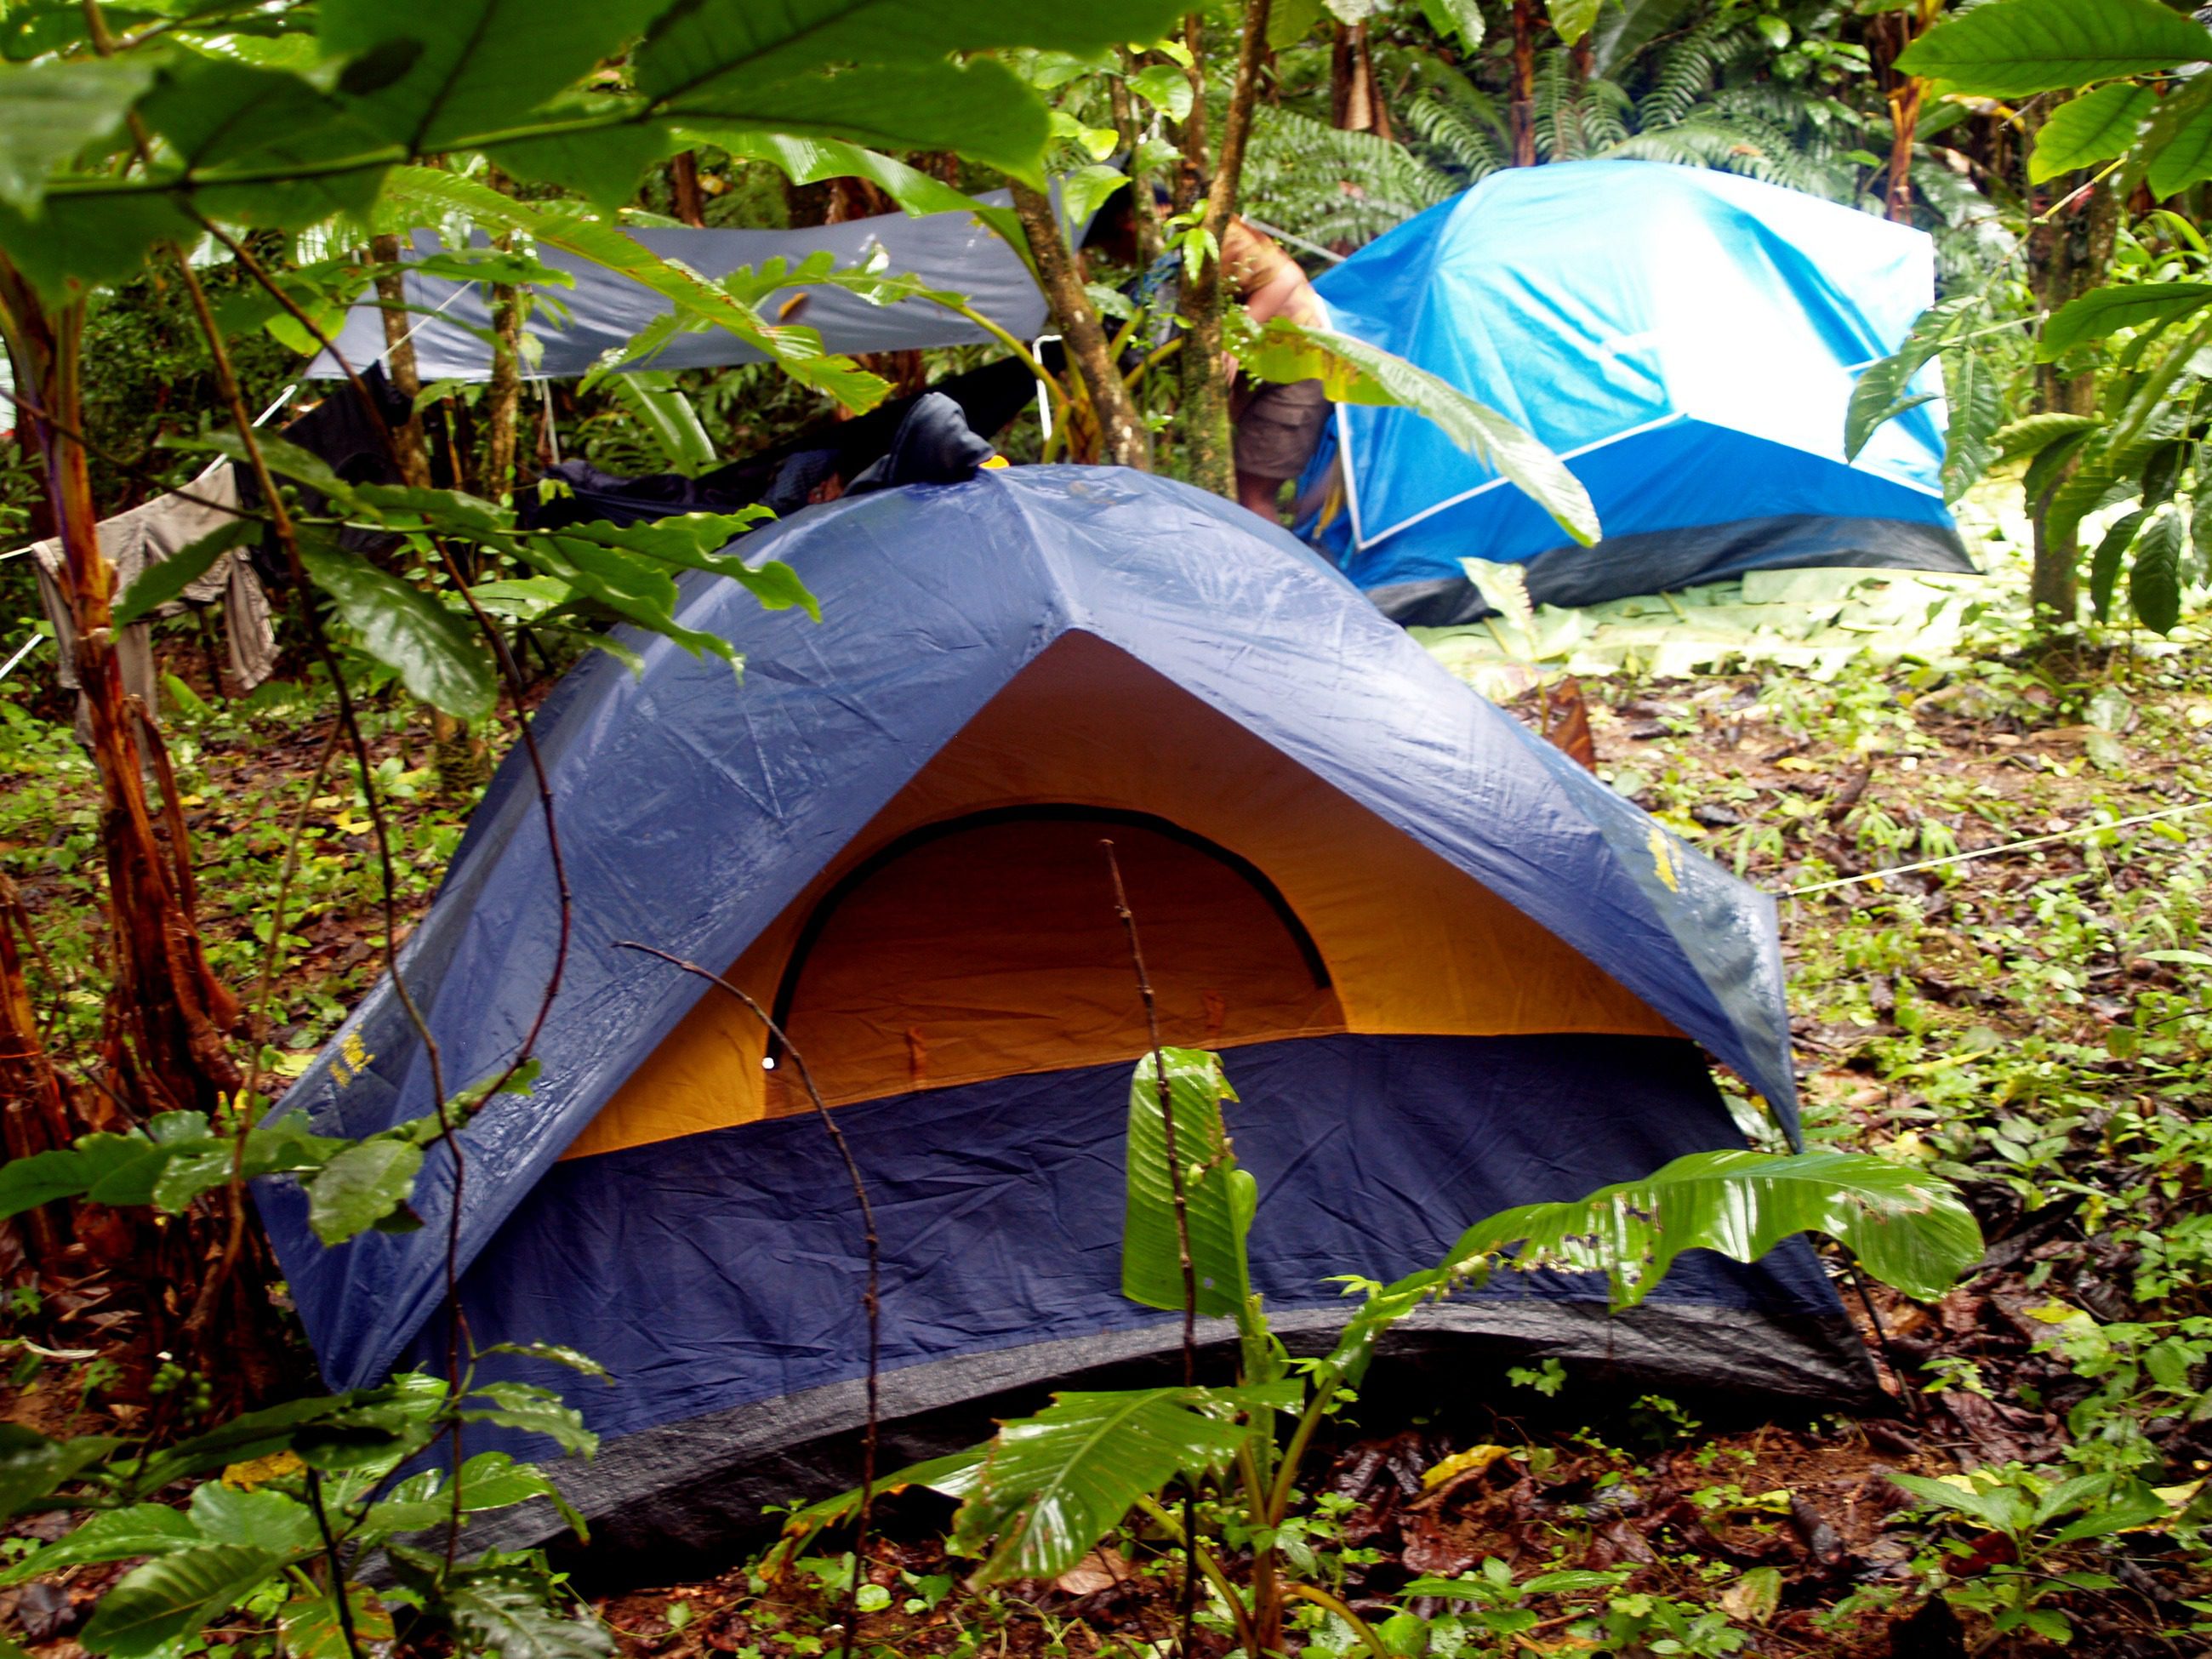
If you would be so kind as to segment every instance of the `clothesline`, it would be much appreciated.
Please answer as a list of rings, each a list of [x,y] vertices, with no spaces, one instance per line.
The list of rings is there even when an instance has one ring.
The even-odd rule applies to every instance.
[[[3,679],[49,635],[35,633],[3,663],[0,665],[0,681]]]

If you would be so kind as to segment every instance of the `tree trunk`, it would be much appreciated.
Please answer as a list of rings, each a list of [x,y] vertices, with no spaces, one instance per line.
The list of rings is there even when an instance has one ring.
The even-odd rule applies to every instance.
[[[1512,98],[1510,106],[1510,130],[1514,166],[1523,167],[1536,165],[1535,44],[1540,16],[1535,0],[1513,0],[1511,13]]]
[[[1133,100],[1124,76],[1114,76],[1109,79],[1110,108],[1121,145],[1128,158],[1130,210],[1139,264],[1148,267],[1163,252],[1163,244],[1148,173],[1138,164],[1143,139]],[[1135,56],[1124,48],[1121,53],[1125,73],[1134,73],[1139,66]]]
[[[1332,46],[1331,100],[1333,125],[1340,130],[1370,132],[1387,139],[1393,136],[1389,115],[1374,74],[1367,22],[1364,21],[1353,25],[1334,24]]]
[[[2108,185],[2092,186],[2065,211],[2050,215],[2032,228],[2027,245],[2028,277],[2039,305],[2051,312],[2098,284],[2110,266],[2118,225],[2118,198]],[[2076,533],[2054,534],[2048,525],[2049,493],[2028,504],[2034,531],[2030,599],[2039,624],[2061,633],[2073,629],[2078,611],[2078,568],[2081,549]],[[2097,386],[2094,372],[2069,376],[2046,363],[2035,369],[2034,409],[2037,413],[2094,414]],[[2068,191],[2080,191],[2087,174],[2073,174]],[[2069,465],[2051,485],[2053,490],[2074,471]]]
[[[1065,241],[1049,199],[1018,181],[1012,186],[1013,198],[1056,323],[1084,382],[1099,428],[1106,461],[1146,471],[1152,470],[1152,445],[1148,428],[1115,364],[1106,332]]]
[[[164,746],[147,710],[125,693],[112,635],[112,573],[99,546],[86,451],[72,434],[82,432],[82,305],[50,310],[10,264],[0,258],[0,325],[39,416],[27,416],[39,450],[46,495],[65,557],[59,580],[76,634],[76,663],[102,792],[100,830],[106,879],[108,974],[98,1088],[72,1087],[55,1069],[32,1020],[17,949],[21,910],[0,921],[0,1091],[5,1091],[7,1152],[94,1131],[125,1129],[167,1110],[188,1110],[216,1119],[243,1085],[228,1048],[241,1011],[210,969],[197,926],[190,849]],[[228,1222],[212,1200],[201,1200],[176,1224],[146,1211],[82,1206],[62,1247],[106,1270],[137,1309],[125,1352],[127,1381],[143,1388],[159,1359],[170,1352],[208,1376],[218,1405],[234,1410],[272,1382],[283,1362],[259,1273],[230,1275],[222,1328],[192,1329],[183,1316],[193,1288],[228,1252]],[[163,842],[142,769],[149,765],[162,784]]]
[[[403,422],[391,428],[396,462],[404,483],[415,488],[429,488],[431,474],[422,421],[412,405],[422,390],[416,354],[409,335],[416,322],[405,309],[404,280],[400,266],[401,247],[397,235],[383,235],[374,238],[370,250],[377,264],[375,284],[381,306],[386,349],[385,357],[386,374],[396,392],[409,400],[410,412]]]
[[[487,437],[482,494],[495,502],[510,499],[515,488],[516,439],[521,391],[520,362],[525,304],[521,292],[513,286],[494,286],[490,293],[494,343],[491,373],[485,396]],[[495,246],[511,239],[495,239]]]
[[[76,664],[91,727],[92,753],[102,785],[101,840],[106,856],[109,919],[113,935],[105,1049],[121,1098],[148,1115],[169,1109],[213,1112],[241,1080],[228,1054],[227,1035],[238,1022],[239,1005],[211,972],[191,909],[190,859],[178,818],[171,822],[172,846],[161,845],[141,769],[141,757],[165,764],[161,742],[146,712],[126,696],[113,641],[112,571],[99,546],[86,451],[69,433],[81,431],[80,358],[83,313],[78,305],[50,313],[10,266],[0,262],[0,313],[6,316],[14,356],[30,377],[27,391],[52,419],[30,416],[41,457],[48,499],[65,553],[62,582],[76,635]]]
[[[1236,488],[1230,421],[1227,374],[1224,365],[1222,308],[1224,300],[1221,262],[1216,256],[1203,258],[1196,278],[1185,278],[1182,311],[1186,327],[1181,356],[1181,416],[1191,482],[1234,500]],[[1217,247],[1234,212],[1265,49],[1269,0],[1246,0],[1237,62],[1201,222]],[[1197,19],[1186,23],[1194,61],[1203,62]],[[1194,118],[1203,106],[1201,97],[1194,100]]]
[[[0,872],[0,1150],[9,1162],[69,1145],[82,1119],[45,1045],[23,969],[21,946],[33,946],[28,917],[11,880]],[[57,1205],[27,1212],[14,1224],[33,1263],[52,1267],[67,1240]]]
[[[669,166],[674,216],[684,223],[693,227],[704,227],[704,195],[701,185],[696,152],[685,149],[672,158]]]

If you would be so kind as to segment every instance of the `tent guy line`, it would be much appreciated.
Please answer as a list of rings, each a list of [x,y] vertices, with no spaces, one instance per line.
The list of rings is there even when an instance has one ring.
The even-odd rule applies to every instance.
[[[2077,839],[2098,833],[2167,820],[2212,809],[2212,800],[2205,800],[2159,811],[2136,815],[2106,823],[2090,823],[1988,848],[1784,890],[1784,896],[1795,897],[1869,882],[1878,882],[1885,878],[1972,861],[2040,846]]]

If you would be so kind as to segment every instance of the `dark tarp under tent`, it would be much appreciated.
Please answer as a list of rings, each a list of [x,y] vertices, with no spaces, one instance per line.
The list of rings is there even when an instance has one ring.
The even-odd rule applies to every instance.
[[[1565,607],[1673,589],[1778,567],[1857,566],[1956,572],[1973,570],[1942,499],[1943,383],[1931,362],[1908,389],[1931,399],[1882,425],[1855,459],[1844,456],[1845,410],[1860,372],[1897,349],[1934,295],[1934,245],[1926,234],[1799,192],[1724,173],[1649,161],[1587,161],[1502,171],[1387,234],[1316,279],[1335,327],[1405,357],[1510,416],[1561,456],[1590,493],[1604,532],[1595,546],[1575,546],[1542,509],[1410,410],[1343,405],[1302,484],[1301,500],[1317,501],[1339,464],[1341,494],[1301,526],[1387,613],[1405,623],[1443,625],[1474,621],[1487,609],[1462,560],[1523,563],[1531,599]]]
[[[881,276],[917,276],[927,287],[958,293],[980,313],[1024,340],[1046,328],[1047,304],[1024,259],[975,212],[946,211],[912,216],[891,214],[794,230],[667,228],[629,229],[624,233],[654,253],[714,280],[779,258],[795,267],[811,255],[827,251],[841,270],[878,261]],[[528,325],[544,349],[531,374],[551,380],[582,376],[672,307],[670,302],[628,276],[552,247],[542,247],[539,262],[573,275],[573,288],[549,288]],[[842,289],[820,286],[777,291],[761,304],[762,314],[814,329],[830,352],[848,354],[989,343],[994,336],[949,308],[917,298],[884,306]],[[489,380],[491,369],[489,299],[483,284],[410,274],[404,280],[421,380]],[[763,354],[730,331],[717,330],[678,334],[636,367],[674,370],[763,362]],[[370,295],[352,308],[333,344],[356,367],[383,360],[386,347],[383,312]],[[308,368],[311,379],[342,373],[326,351]],[[1002,205],[1010,198],[1001,191],[976,198],[988,206]],[[426,231],[416,241],[425,252],[441,245]]]
[[[975,1407],[1170,1352],[1181,1322],[1120,1296],[1122,1141],[1132,1064],[1147,1042],[1099,841],[1117,845],[1170,1042],[1224,1052],[1237,1155],[1259,1181],[1253,1273],[1294,1342],[1315,1342],[1345,1316],[1334,1273],[1389,1278],[1437,1260],[1468,1222],[1515,1202],[1571,1197],[1693,1151],[1742,1144],[1700,1046],[1796,1124],[1773,906],[1470,691],[1290,535],[1189,486],[1112,468],[1030,467],[853,496],[799,512],[739,544],[795,568],[823,612],[765,611],[735,583],[690,577],[680,618],[741,648],[745,674],[640,636],[641,672],[600,655],[570,673],[536,719],[574,898],[574,937],[532,1097],[497,1100],[468,1127],[460,1287],[473,1340],[570,1344],[612,1368],[611,1388],[510,1356],[487,1369],[563,1386],[606,1444],[559,1475],[607,1558],[652,1560],[762,1528],[761,1505],[849,1485],[863,1392],[862,1237],[836,1153],[757,1022],[730,997],[618,941],[636,940],[713,967],[778,1013],[836,1115],[870,1188],[882,1243],[886,1458],[930,1454],[983,1426]],[[1589,1280],[1520,1274],[1419,1315],[1400,1347],[1552,1354],[1665,1383],[1835,1401],[1866,1398],[1867,1361],[1814,1254],[1797,1240],[1751,1267],[1693,1253],[1637,1313],[1613,1320]],[[456,1086],[500,1068],[531,1026],[555,955],[560,913],[536,791],[518,753],[495,780],[402,966]],[[414,1200],[428,1226],[320,1249],[295,1187],[265,1182],[259,1200],[330,1382],[367,1385],[398,1365],[441,1369],[449,1164],[434,1154]],[[283,1102],[353,1135],[433,1109],[427,1058],[387,983],[375,989]],[[1497,1372],[1461,1365],[1453,1392],[1480,1395]],[[550,1513],[508,1526],[507,1542],[557,1531]]]

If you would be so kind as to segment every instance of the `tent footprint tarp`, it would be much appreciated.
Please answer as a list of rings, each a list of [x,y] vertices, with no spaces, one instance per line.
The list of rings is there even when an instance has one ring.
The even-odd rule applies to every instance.
[[[611,1366],[612,1387],[500,1358],[507,1373],[563,1384],[606,1442],[596,1462],[562,1474],[605,1547],[645,1555],[760,1527],[760,1506],[846,1480],[863,1375],[860,1232],[841,1165],[757,1024],[729,999],[619,941],[638,940],[712,966],[780,1012],[827,1092],[872,1191],[884,1255],[884,1393],[899,1450],[976,1427],[974,1402],[1164,1352],[1178,1323],[1120,1297],[1121,1143],[1130,1064],[1146,1037],[1097,842],[1122,850],[1170,1042],[1220,1047],[1239,1094],[1231,1124],[1261,1191],[1255,1279],[1309,1341],[1343,1315],[1333,1273],[1388,1277],[1435,1259],[1467,1222],[1510,1203],[1572,1196],[1688,1151],[1741,1143],[1699,1048],[1727,1063],[1795,1133],[1794,1091],[1772,908],[1471,692],[1291,537],[1188,487],[1109,469],[1027,468],[854,498],[797,514],[744,545],[795,567],[823,611],[765,613],[734,583],[693,580],[681,617],[741,647],[746,672],[641,639],[641,672],[601,657],[572,672],[538,717],[574,899],[573,939],[532,1097],[498,1100],[468,1127],[461,1291],[474,1340],[568,1343]],[[1406,1341],[1509,1344],[1683,1388],[1729,1387],[1832,1401],[1863,1394],[1866,1361],[1810,1249],[1797,1242],[1753,1266],[1688,1261],[1642,1310],[1610,1321],[1599,1285],[1535,1275],[1430,1310]],[[403,964],[456,1087],[502,1066],[532,1022],[560,935],[545,830],[525,769],[496,779]],[[293,1292],[331,1382],[364,1384],[398,1364],[442,1365],[441,1251],[453,1185],[434,1156],[414,1201],[429,1225],[320,1250],[291,1188],[259,1194]],[[357,1134],[431,1109],[428,1061],[387,987],[373,993],[284,1103]]]

